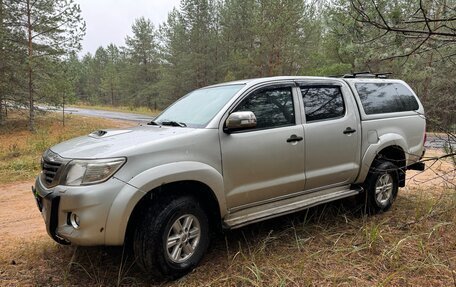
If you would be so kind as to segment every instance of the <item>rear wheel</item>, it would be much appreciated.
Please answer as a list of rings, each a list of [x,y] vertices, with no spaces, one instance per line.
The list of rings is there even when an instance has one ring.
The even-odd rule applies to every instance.
[[[387,211],[392,205],[398,193],[398,167],[391,162],[378,160],[371,169],[364,184],[365,194],[365,201],[367,212],[373,214]]]
[[[138,265],[146,272],[158,277],[173,279],[178,278],[186,274],[196,267],[204,255],[207,249],[209,241],[209,227],[207,215],[195,199],[187,196],[170,199],[159,200],[149,207],[135,231],[133,246],[134,252]]]

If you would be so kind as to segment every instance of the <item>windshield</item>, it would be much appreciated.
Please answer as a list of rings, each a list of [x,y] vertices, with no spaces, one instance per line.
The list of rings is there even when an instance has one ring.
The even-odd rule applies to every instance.
[[[236,85],[229,85],[209,88],[205,88],[193,91],[173,104],[155,119],[156,124],[179,126],[198,127],[205,127],[209,122],[220,110],[243,86],[238,84]]]

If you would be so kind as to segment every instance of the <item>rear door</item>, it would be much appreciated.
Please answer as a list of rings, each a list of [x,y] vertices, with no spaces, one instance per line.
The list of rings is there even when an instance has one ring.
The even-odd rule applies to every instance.
[[[305,157],[306,190],[310,190],[315,188],[336,186],[352,183],[359,172],[361,131],[359,114],[351,92],[345,83],[329,82],[313,84],[303,82],[299,84],[305,115],[304,123],[305,145]]]
[[[254,113],[257,119],[257,128],[226,134],[220,128],[220,136],[224,182],[226,194],[227,207],[231,209],[260,204],[284,196],[289,196],[298,191],[302,191],[305,185],[303,128],[299,108],[300,102],[297,89],[293,87],[295,83],[284,85],[278,85],[263,87],[248,94],[244,99],[234,106],[231,112],[240,111],[250,111]]]

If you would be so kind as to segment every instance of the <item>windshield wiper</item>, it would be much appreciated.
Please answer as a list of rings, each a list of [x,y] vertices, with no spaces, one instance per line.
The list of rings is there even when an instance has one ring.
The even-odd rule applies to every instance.
[[[155,125],[159,126],[160,124],[154,121],[151,121],[146,124],[148,125]]]
[[[182,127],[187,127],[187,125],[186,124],[182,122],[172,121],[163,121],[162,120],[161,125],[167,126]]]

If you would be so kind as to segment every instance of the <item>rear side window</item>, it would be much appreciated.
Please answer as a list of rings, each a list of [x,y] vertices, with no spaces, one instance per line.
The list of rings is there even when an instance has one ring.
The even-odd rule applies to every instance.
[[[273,128],[282,126],[293,125],[295,124],[295,118],[293,102],[292,92],[290,87],[272,87],[259,90],[250,95],[245,99],[241,103],[234,111],[252,111],[255,115],[257,119],[257,128],[261,129],[268,128]]]
[[[306,118],[306,122],[318,121],[322,120],[326,120],[343,117],[345,113],[345,108],[342,94],[340,89],[338,86],[320,87],[315,87],[301,87],[301,91],[303,99],[305,111]]]
[[[355,85],[366,114],[371,114],[388,113],[410,111],[418,110],[419,108],[418,102],[410,90],[403,85],[398,83],[358,83]]]

